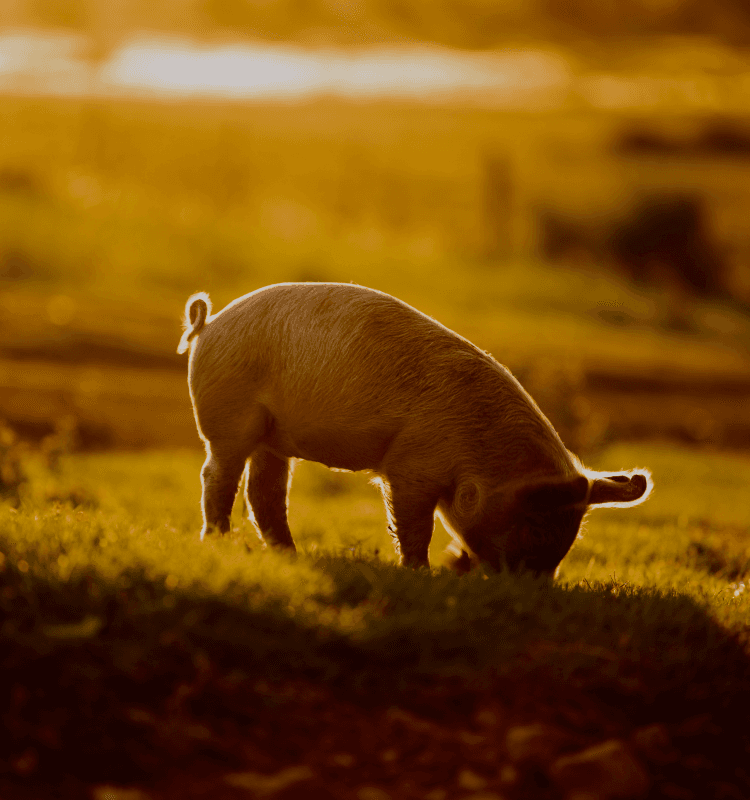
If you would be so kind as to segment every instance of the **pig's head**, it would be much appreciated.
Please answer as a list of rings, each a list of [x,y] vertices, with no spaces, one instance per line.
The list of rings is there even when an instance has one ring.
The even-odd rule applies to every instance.
[[[576,539],[583,519],[589,508],[597,506],[629,506],[641,503],[648,497],[652,487],[651,475],[644,470],[615,473],[600,473],[584,470],[584,474],[562,479],[543,479],[506,489],[482,498],[474,490],[474,510],[460,515],[464,519],[456,526],[475,558],[464,554],[454,563],[459,572],[472,561],[479,560],[495,570],[506,568],[515,571],[526,569],[539,574],[555,575],[558,567]]]

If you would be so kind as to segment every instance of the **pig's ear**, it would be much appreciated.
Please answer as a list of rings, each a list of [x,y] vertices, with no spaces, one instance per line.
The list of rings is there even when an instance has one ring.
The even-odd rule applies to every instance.
[[[646,471],[633,471],[622,473],[612,474],[600,473],[592,476],[591,492],[589,498],[589,505],[608,505],[621,506],[638,504],[644,501],[650,493],[653,486],[650,474]]]
[[[524,502],[536,509],[552,509],[575,505],[584,502],[588,492],[589,482],[586,477],[579,475],[573,478],[554,481],[543,482],[526,487],[522,490],[521,495]]]

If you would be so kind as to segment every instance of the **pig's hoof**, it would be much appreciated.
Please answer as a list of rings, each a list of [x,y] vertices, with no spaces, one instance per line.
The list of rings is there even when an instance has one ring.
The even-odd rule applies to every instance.
[[[200,541],[204,541],[204,539],[209,538],[217,538],[221,537],[229,531],[223,531],[216,527],[212,526],[208,527],[204,526],[200,533]]]
[[[468,573],[477,565],[476,560],[469,555],[465,550],[461,550],[460,554],[456,554],[451,548],[447,552],[447,556],[444,562],[444,566],[461,575]]]

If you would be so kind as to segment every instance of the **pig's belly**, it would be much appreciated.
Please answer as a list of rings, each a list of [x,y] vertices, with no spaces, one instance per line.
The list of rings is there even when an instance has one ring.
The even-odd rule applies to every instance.
[[[319,462],[329,467],[354,471],[365,470],[378,471],[395,434],[395,430],[389,426],[357,427],[331,424],[323,426],[307,427],[302,425],[286,426],[275,421],[263,442],[273,453],[285,458],[296,458]]]

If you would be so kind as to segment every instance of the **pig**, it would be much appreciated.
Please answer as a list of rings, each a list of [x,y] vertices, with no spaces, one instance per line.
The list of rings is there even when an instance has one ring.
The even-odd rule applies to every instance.
[[[246,501],[259,533],[268,545],[296,551],[286,515],[293,465],[300,459],[312,460],[338,470],[371,472],[382,491],[392,537],[402,565],[426,568],[436,512],[455,541],[449,549],[454,566],[459,572],[479,563],[491,569],[527,570],[553,576],[577,537],[584,516],[592,506],[630,506],[644,501],[653,487],[648,470],[597,473],[588,469],[567,449],[550,422],[508,369],[463,337],[391,295],[353,284],[315,282],[273,284],[238,298],[213,316],[209,296],[201,292],[188,298],[179,353],[189,352],[188,382],[197,428],[208,453],[201,472],[203,525],[201,539],[211,531],[228,532],[234,499],[244,470]]]

